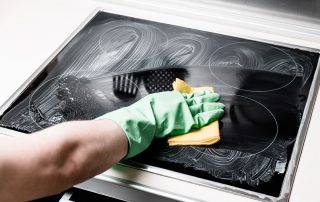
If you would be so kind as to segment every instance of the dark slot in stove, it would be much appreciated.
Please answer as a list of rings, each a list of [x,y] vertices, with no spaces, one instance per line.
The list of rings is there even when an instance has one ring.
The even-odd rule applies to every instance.
[[[221,142],[210,146],[179,146],[169,147],[164,139],[155,140],[150,148],[138,156],[122,163],[135,166],[148,165],[196,177],[203,180],[212,181],[276,197],[280,195],[284,179],[305,110],[319,57],[317,53],[263,43],[181,27],[101,12],[98,12],[52,60],[43,69],[21,94],[4,111],[0,118],[0,125],[6,128],[29,133],[66,121],[92,119],[110,111],[131,104],[148,94],[172,89],[171,84],[176,77],[182,79],[193,86],[215,86],[215,91],[222,95],[221,100],[226,106],[224,117],[220,120]],[[123,84],[130,87],[130,91],[121,90]]]

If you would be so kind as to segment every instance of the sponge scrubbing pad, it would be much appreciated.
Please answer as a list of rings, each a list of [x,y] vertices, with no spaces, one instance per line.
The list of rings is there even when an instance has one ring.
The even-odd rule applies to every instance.
[[[191,93],[203,91],[214,92],[214,88],[212,87],[193,87],[189,85],[184,81],[178,78],[176,78],[176,80],[172,83],[173,89],[180,92],[181,93]]]
[[[199,129],[195,129],[183,135],[177,136],[172,137],[168,138],[168,143],[170,146],[181,145],[210,145],[215,143],[219,141],[220,139],[220,134],[218,121],[215,121],[202,128]],[[177,78],[173,83],[173,89],[182,93],[192,93],[202,91],[207,91],[214,92],[214,88],[212,87],[192,87],[182,80]]]

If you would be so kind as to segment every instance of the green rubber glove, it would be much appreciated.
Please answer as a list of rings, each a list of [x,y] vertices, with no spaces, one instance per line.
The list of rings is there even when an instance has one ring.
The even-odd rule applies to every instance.
[[[124,131],[128,139],[128,153],[126,158],[132,157],[144,151],[151,143],[154,138],[162,138],[169,135],[177,135],[184,134],[195,128],[201,128],[209,123],[217,120],[223,116],[224,112],[224,104],[217,102],[220,97],[218,94],[209,92],[204,92],[189,94],[182,94],[176,91],[168,91],[148,95],[130,106],[122,108],[98,117],[97,119],[109,119],[115,121]]]

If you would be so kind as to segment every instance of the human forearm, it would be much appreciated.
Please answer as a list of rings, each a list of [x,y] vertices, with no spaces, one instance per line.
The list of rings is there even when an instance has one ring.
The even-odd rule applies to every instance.
[[[27,137],[19,138],[13,138],[11,146],[16,145],[13,147],[4,147],[4,152],[10,157],[7,164],[8,168],[3,170],[8,173],[0,176],[10,176],[11,178],[4,181],[0,182],[0,195],[7,194],[9,199],[11,193],[19,193],[20,200],[25,200],[59,192],[73,185],[96,175],[106,170],[115,163],[122,159],[127,154],[127,140],[121,129],[111,121],[105,120],[97,121],[78,121],[61,124],[38,132]],[[15,202],[18,196],[14,196]]]
[[[57,177],[61,176],[61,180],[56,180],[59,187],[64,185],[63,178],[66,182],[67,187],[94,176],[106,170],[123,158],[127,152],[127,140],[121,128],[117,126],[114,122],[107,120],[102,120],[100,121],[78,121],[70,122],[59,125],[54,128],[50,128],[46,131],[41,131],[33,136],[42,137],[47,137],[48,142],[47,145],[51,144],[53,148],[47,150],[48,154],[43,156],[48,160],[43,159],[42,162],[46,162],[49,165],[47,173],[57,173]],[[50,155],[50,159],[46,158]],[[51,169],[50,166],[54,166]]]

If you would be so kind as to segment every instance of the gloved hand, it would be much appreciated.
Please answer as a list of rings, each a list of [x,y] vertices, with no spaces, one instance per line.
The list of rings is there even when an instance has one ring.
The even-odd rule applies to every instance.
[[[220,97],[218,94],[209,92],[204,92],[189,94],[182,94],[176,91],[168,91],[148,95],[130,106],[122,108],[98,117],[97,119],[109,119],[114,121],[122,128],[126,135],[129,143],[128,148],[128,153],[126,158],[132,157],[144,151],[151,143],[154,138],[161,138],[170,135],[175,135],[184,134],[195,128],[200,128],[222,117],[224,113],[224,104],[217,102]]]

